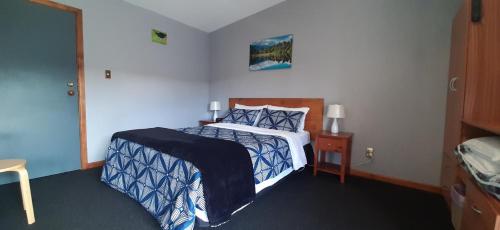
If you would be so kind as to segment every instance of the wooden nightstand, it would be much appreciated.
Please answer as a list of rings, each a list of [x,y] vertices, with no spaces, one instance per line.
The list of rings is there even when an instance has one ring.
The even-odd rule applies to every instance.
[[[212,120],[201,120],[199,121],[199,125],[202,126],[206,125],[220,122],[222,119],[223,118],[217,118],[215,122]]]
[[[316,176],[318,171],[326,172],[335,174],[340,176],[340,182],[344,183],[346,174],[349,174],[350,166],[351,150],[352,138],[353,134],[344,132],[339,133],[335,134],[328,131],[323,131],[318,134],[315,141],[314,162],[314,175]],[[325,155],[328,153],[337,153],[341,155],[341,161],[340,165],[325,162]]]

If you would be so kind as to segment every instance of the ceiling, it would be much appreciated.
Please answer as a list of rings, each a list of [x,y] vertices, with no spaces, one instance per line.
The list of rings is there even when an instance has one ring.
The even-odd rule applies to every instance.
[[[287,0],[125,0],[126,2],[155,12],[206,32],[211,32],[249,16],[263,10]]]

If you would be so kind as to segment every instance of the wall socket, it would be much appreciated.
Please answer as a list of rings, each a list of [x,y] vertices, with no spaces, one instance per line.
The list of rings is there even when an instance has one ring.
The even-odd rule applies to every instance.
[[[372,159],[374,156],[374,148],[370,147],[368,147],[366,148],[366,152],[365,154],[366,158]]]

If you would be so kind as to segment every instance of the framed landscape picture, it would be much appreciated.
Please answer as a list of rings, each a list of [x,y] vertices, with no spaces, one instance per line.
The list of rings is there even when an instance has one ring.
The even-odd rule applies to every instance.
[[[293,35],[289,34],[290,35],[285,35],[261,40],[250,43],[250,47],[249,70],[252,71],[265,70],[282,69],[291,68],[292,62],[292,55]]]
[[[152,42],[164,45],[167,45],[167,33],[154,29],[152,29],[151,34],[152,38]]]

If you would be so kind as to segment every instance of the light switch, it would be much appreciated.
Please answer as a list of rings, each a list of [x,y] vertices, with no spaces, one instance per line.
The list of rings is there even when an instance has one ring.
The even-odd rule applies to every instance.
[[[105,70],[105,79],[111,79],[111,70]]]

